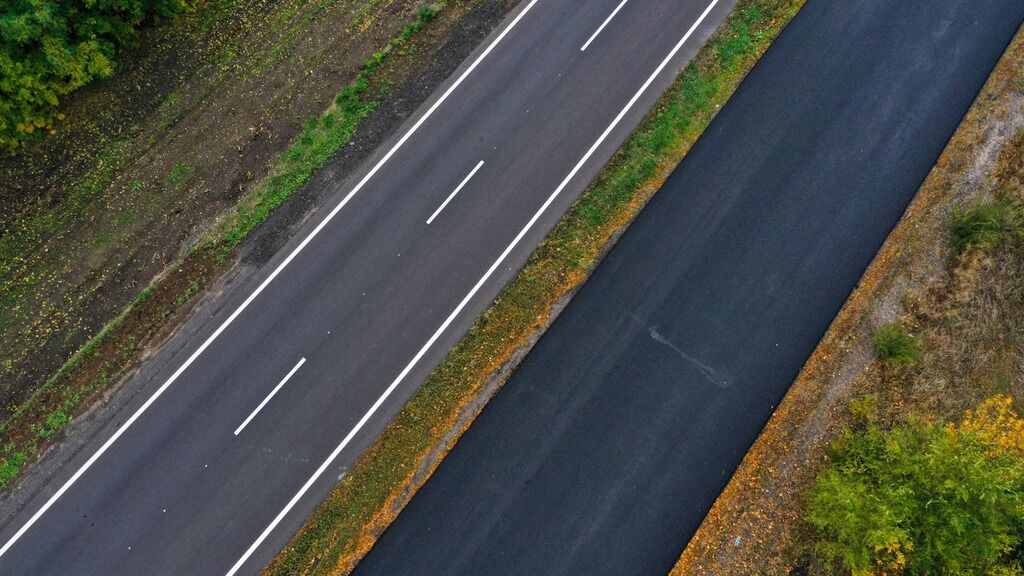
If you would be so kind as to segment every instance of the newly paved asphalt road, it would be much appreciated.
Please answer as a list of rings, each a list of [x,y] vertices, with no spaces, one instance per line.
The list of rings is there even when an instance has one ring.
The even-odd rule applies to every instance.
[[[664,186],[411,503],[356,569],[357,576],[560,574],[666,574],[928,172],[1024,16],[1024,3],[1017,0],[809,0]]]
[[[57,451],[71,456],[46,482],[30,476],[2,514],[0,573],[117,575],[257,573],[522,264],[532,250],[731,8],[732,0],[633,0],[593,37],[621,0],[525,0],[423,109],[322,207],[287,246],[258,271],[241,275],[197,311],[180,336],[150,360],[125,390],[135,395],[90,438],[72,438]]]

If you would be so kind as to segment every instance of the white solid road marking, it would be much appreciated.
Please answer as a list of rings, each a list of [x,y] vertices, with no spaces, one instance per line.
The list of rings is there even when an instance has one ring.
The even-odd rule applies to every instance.
[[[611,13],[590,37],[582,46],[580,50],[585,52],[586,49],[616,15],[626,3],[629,0],[622,0]]]
[[[508,256],[604,141],[678,52],[719,1],[712,0],[699,17],[584,155],[560,184],[447,318],[338,445],[297,492],[229,571],[226,576],[234,576],[249,558],[294,506],[331,465],[337,457],[392,393],[429,349]]]
[[[294,366],[280,382],[243,422],[238,427],[233,433],[236,437],[245,427],[276,394],[283,386],[298,370],[305,362],[306,358],[301,358],[299,362]]]
[[[40,508],[0,549],[1,558],[65,492],[124,434],[177,379],[223,332],[323,229],[336,215],[433,114],[507,35],[538,0],[532,0],[439,98],[424,114],[373,167],[342,200],[242,303],[186,360],[147,400]]]
[[[426,221],[426,224],[429,225],[457,194],[484,164],[484,160],[480,160],[476,166],[471,171]]]

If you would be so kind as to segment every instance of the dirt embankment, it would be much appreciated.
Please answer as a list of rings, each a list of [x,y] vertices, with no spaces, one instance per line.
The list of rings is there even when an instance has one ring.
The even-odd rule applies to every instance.
[[[811,532],[805,523],[802,496],[825,461],[825,447],[850,420],[849,399],[875,393],[882,425],[900,422],[909,412],[941,420],[955,420],[983,399],[997,393],[1011,395],[1019,408],[1024,399],[1024,254],[1020,230],[1012,231],[1011,240],[992,252],[975,251],[956,256],[949,246],[951,214],[974,202],[997,202],[1019,211],[1024,201],[1024,30],[1017,35],[906,212],[787,395],[672,571],[672,575],[783,574],[828,574],[810,559]],[[921,345],[921,358],[914,365],[899,367],[876,360],[870,337],[878,326],[901,319]]]
[[[66,103],[61,131],[0,160],[0,422],[91,337],[135,299],[146,285],[215,225],[220,216],[267,175],[275,159],[301,131],[304,121],[328,108],[340,88],[354,79],[366,57],[385,47],[415,16],[423,0],[209,0],[175,22],[143,32],[139,47],[121,56],[121,71],[111,80],[89,87]],[[417,94],[439,82],[448,68],[424,55],[402,59],[375,88],[380,110],[365,121],[370,127],[332,172],[335,177],[349,169],[415,107]],[[452,12],[457,16],[416,46],[460,52],[456,30],[465,25],[471,43],[507,10],[507,2],[493,1],[483,9],[469,9],[478,3],[459,3]],[[289,221],[286,214],[264,238],[264,243]],[[399,90],[417,73],[416,90]]]

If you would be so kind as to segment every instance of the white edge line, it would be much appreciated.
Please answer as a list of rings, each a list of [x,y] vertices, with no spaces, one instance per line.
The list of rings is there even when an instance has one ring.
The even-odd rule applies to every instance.
[[[476,166],[471,171],[426,221],[427,226],[432,223],[432,222],[448,204],[484,164],[484,160],[480,160]]]
[[[581,52],[586,50],[586,49],[616,15],[627,2],[629,0],[622,0],[611,13],[590,37],[582,46],[580,49]]]
[[[528,222],[447,318],[333,451],[271,522],[256,540],[228,572],[225,576],[234,576],[255,551],[312,486],[322,475],[402,381],[495,271],[589,159],[676,54],[719,1],[712,0],[701,15],[606,129]]]
[[[233,433],[236,437],[247,425],[277,393],[284,385],[298,370],[307,360],[303,357],[287,374],[242,423],[238,427]]]
[[[121,436],[212,343],[319,233],[350,200],[405,143],[469,75],[493,50],[531,9],[538,0],[532,0],[424,114],[357,184],[343,199],[243,302],[196,350],[147,400],[46,502],[0,549],[1,558],[24,534]]]

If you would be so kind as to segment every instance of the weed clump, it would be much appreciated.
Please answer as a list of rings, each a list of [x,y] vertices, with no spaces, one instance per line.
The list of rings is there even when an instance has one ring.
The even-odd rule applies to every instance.
[[[951,245],[955,254],[962,254],[971,249],[979,249],[985,251],[991,250],[999,246],[1003,239],[1003,233],[1009,221],[1009,212],[1006,207],[998,203],[979,203],[955,213],[952,220],[951,239]]]
[[[868,394],[851,400],[850,399],[849,410],[852,419],[855,424],[861,427],[866,427],[877,422],[879,417],[878,398],[877,394]]]
[[[59,431],[66,426],[70,419],[69,415],[62,410],[58,409],[48,415],[43,425],[38,429],[37,434],[40,439],[46,439],[52,437]]]
[[[877,328],[873,336],[873,342],[877,355],[881,360],[898,365],[907,365],[915,363],[920,357],[920,352],[916,340],[906,329],[901,322],[896,321]]]
[[[9,454],[0,461],[0,486],[4,486],[11,480],[17,476],[28,457],[24,452],[16,452]],[[9,452],[11,447],[7,447],[4,452]]]
[[[431,21],[437,17],[438,11],[436,7],[432,5],[427,5],[420,8],[418,12],[418,21],[425,23]]]

